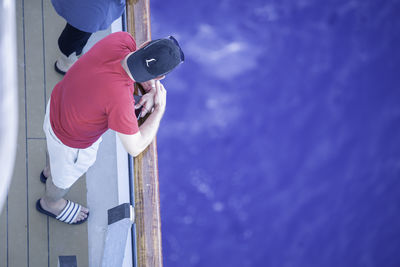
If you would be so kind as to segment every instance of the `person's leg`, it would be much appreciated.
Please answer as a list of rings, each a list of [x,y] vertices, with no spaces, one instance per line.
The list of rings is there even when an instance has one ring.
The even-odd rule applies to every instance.
[[[66,147],[56,139],[54,134],[50,128],[49,117],[46,112],[44,127],[45,132],[51,134],[46,134],[46,138],[49,155],[49,162],[46,162],[46,166],[43,171],[43,174],[47,177],[46,184],[46,190],[44,195],[40,200],[41,208],[57,216],[61,214],[62,210],[66,207],[68,201],[64,198],[70,188],[88,169],[95,162],[98,149],[102,139],[100,137],[91,147],[84,149],[75,149]],[[73,222],[77,222],[84,220],[88,217],[89,210],[82,206],[82,207],[77,217]],[[49,106],[46,111],[49,112]],[[52,177],[54,174],[55,180]]]
[[[40,201],[42,208],[58,216],[64,208],[68,202],[63,198],[68,192],[70,188],[64,189],[55,186],[50,176],[46,182],[46,190],[44,195]],[[78,222],[87,218],[89,210],[82,206],[80,213],[74,222]]]
[[[61,52],[67,57],[71,55],[71,54],[75,52],[78,57],[81,54],[83,49],[86,44],[92,33],[85,32],[78,29],[67,23],[65,27],[58,40],[58,44]]]
[[[85,32],[78,29],[67,23],[65,27],[58,40],[59,50],[60,48],[61,53],[56,62],[55,63],[55,70],[59,73],[64,75],[74,63],[78,60],[77,56],[81,54],[83,49],[91,35],[91,33]]]
[[[43,127],[46,137],[48,155],[43,173],[47,177],[46,184],[46,192],[40,200],[41,208],[58,216],[66,206],[67,202],[64,198],[70,187],[78,180],[82,173],[69,173],[70,170],[77,153],[77,149],[69,148],[62,144],[60,140],[58,140],[51,128],[50,119],[50,100],[49,100],[46,108],[46,112]],[[83,206],[77,217],[73,222],[77,222],[87,218],[89,210]],[[68,173],[70,175],[64,175]]]
[[[46,178],[48,178],[49,177],[51,173],[49,161],[49,157],[48,153],[46,153],[47,157],[46,158],[46,165],[44,169],[43,168],[43,173]]]

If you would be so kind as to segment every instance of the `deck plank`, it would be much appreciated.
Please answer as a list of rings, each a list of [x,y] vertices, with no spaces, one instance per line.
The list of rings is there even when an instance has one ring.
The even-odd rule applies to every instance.
[[[77,255],[78,266],[88,266],[88,256],[87,223],[80,225],[68,225],[50,218],[49,223],[49,230],[50,266],[57,266],[58,256],[65,255]],[[58,56],[59,52],[57,41],[65,25],[66,21],[56,13],[51,3],[51,0],[43,0],[44,35],[44,60],[45,74],[46,100],[48,100],[55,85],[64,77],[54,71],[54,63]],[[72,188],[66,198],[86,206],[86,184],[83,176]]]
[[[0,266],[7,266],[7,215],[7,208],[6,204],[5,204],[2,211],[0,215]]]
[[[42,18],[42,4],[41,0],[30,0],[24,2],[25,6],[25,11],[29,10],[29,12],[25,12],[25,36],[26,74],[26,93],[28,102],[27,103],[27,133],[28,137],[43,138],[44,134],[42,128],[45,111],[44,87],[43,54]]]
[[[78,266],[88,266],[88,236],[87,223],[79,225],[69,225],[53,219],[49,221],[50,249],[50,266],[57,266],[57,262],[58,256],[67,255],[77,255]],[[66,198],[85,206],[86,206],[86,192],[87,194],[85,178],[81,177],[71,188],[70,192],[67,194]]]
[[[69,225],[50,219],[49,225],[50,266],[57,266],[58,256],[65,255],[77,255],[78,266],[88,266],[88,251],[87,228],[87,224],[77,225]],[[65,25],[66,21],[56,13],[52,5],[50,0],[43,0],[44,35],[44,56],[45,76],[46,98],[48,100],[54,87],[63,77],[54,71],[54,63],[59,54],[57,40]],[[66,198],[84,205],[86,205],[86,183],[82,177],[71,189]]]
[[[28,258],[28,248],[27,244],[28,240],[27,232],[28,228],[27,205],[26,170],[26,145],[25,94],[25,82],[24,77],[25,66],[24,55],[25,53],[24,38],[24,9],[23,0],[16,0],[17,27],[17,34],[18,84],[18,111],[19,113],[18,128],[17,150],[13,175],[8,194],[8,266],[12,267],[27,266]]]
[[[19,129],[17,151],[15,165],[12,179],[8,195],[8,248],[9,266],[26,266],[28,258],[28,247],[27,249],[28,238],[27,231],[29,231],[27,208],[27,189],[26,166],[26,146],[25,139],[26,141],[25,130],[25,120],[19,119]],[[20,112],[24,110],[24,106],[21,104],[19,108]]]
[[[29,250],[30,254],[29,261],[29,266],[48,266],[48,221],[46,216],[38,212],[35,207],[36,201],[41,198],[45,191],[45,185],[40,182],[39,175],[46,163],[46,140],[28,140],[28,164],[29,168],[28,173],[28,181],[29,197],[28,201],[29,205]]]
[[[10,187],[8,197],[8,248],[9,266],[12,267],[26,266],[28,259],[28,238],[27,231],[29,231],[27,208],[26,170],[25,145],[25,138],[24,133],[20,133],[18,139],[18,144],[15,169],[14,168],[14,173]]]
[[[65,20],[56,13],[51,3],[51,0],[43,0],[43,6],[44,28],[44,52],[45,74],[46,99],[46,103],[49,98],[54,87],[63,77],[63,76],[55,72],[54,68],[54,64],[59,54],[58,42],[58,38],[62,31],[66,23]]]

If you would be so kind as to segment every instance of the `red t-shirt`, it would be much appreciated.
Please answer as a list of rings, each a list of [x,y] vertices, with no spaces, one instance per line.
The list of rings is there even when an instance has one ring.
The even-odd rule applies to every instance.
[[[97,43],[70,68],[64,78],[55,86],[51,95],[50,114],[50,120],[53,131],[63,144],[75,148],[86,148],[90,146],[109,128],[124,134],[135,134],[139,130],[134,108],[133,87],[134,82],[122,68],[121,61],[127,54],[136,50],[136,44],[132,36],[125,32],[118,32],[109,35]]]

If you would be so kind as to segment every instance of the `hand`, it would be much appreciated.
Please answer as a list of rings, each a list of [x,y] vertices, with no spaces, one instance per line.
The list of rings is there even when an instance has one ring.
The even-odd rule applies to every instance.
[[[156,86],[156,90],[154,96],[154,108],[162,113],[164,113],[166,105],[166,91],[163,85],[158,81],[157,80],[155,84]]]
[[[143,88],[146,92],[156,91],[155,90],[155,80],[151,80],[147,81],[139,83]]]
[[[154,105],[154,101],[155,89],[152,90],[154,91],[151,91],[142,96],[142,97],[139,102],[135,104],[135,109],[140,109],[138,108],[142,107],[142,111],[141,112],[140,117],[144,117],[147,113],[151,111]]]

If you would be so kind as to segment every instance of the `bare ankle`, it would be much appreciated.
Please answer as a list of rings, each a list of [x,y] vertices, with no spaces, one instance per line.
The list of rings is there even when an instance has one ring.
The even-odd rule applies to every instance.
[[[62,199],[56,200],[51,200],[45,197],[43,197],[42,200],[45,205],[50,208],[59,208],[65,206],[66,200]]]
[[[43,173],[46,178],[48,178],[50,175],[50,169],[47,165],[43,170]]]

